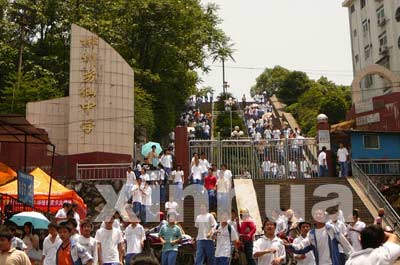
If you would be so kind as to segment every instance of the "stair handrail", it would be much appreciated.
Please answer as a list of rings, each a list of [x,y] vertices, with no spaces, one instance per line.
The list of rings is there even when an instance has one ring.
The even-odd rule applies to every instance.
[[[394,231],[399,238],[400,236],[400,217],[391,205],[369,177],[369,176],[364,173],[359,166],[356,161],[352,160],[351,163],[352,167],[353,177],[359,184],[359,185],[369,197],[372,202],[377,209],[382,208],[385,210],[385,214],[383,218],[386,224],[390,226]]]

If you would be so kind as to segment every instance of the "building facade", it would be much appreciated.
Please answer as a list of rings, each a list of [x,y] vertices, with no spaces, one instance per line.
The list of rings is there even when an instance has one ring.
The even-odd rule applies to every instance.
[[[380,65],[395,73],[400,73],[400,0],[347,0],[343,2],[343,6],[348,8],[350,25],[352,52],[353,70],[355,75],[364,68],[374,64]],[[359,98],[363,101],[368,100],[376,96],[391,93],[391,84],[377,75],[368,75],[361,81],[361,91]]]

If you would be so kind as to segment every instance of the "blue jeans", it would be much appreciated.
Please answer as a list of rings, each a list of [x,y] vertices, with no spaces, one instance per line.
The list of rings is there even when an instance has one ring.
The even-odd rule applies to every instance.
[[[183,199],[183,184],[180,182],[176,182],[174,183],[175,187],[175,200],[178,200]]]
[[[112,262],[108,263],[103,263],[103,265],[120,265],[120,263],[118,262]]]
[[[178,252],[176,251],[164,251],[162,252],[161,263],[163,265],[174,265],[176,264],[176,260]]]
[[[195,243],[197,243],[195,265],[203,265],[206,260],[207,265],[215,265],[215,253],[214,244],[213,240],[199,240]]]
[[[160,201],[163,205],[167,200],[166,199],[166,189],[165,184],[161,184],[160,187]]]
[[[129,264],[127,265],[131,264],[131,260],[137,255],[139,254],[135,253],[129,253],[131,254],[127,254],[125,257],[125,264]]]
[[[221,265],[229,265],[229,258],[227,257],[216,257],[216,264]]]
[[[216,197],[215,190],[208,190],[208,195],[209,205],[209,209],[214,210],[216,206]]]
[[[221,193],[217,193],[217,198],[218,212],[225,212],[223,211],[231,212],[229,200],[230,195],[229,193],[225,193],[219,192]]]
[[[141,216],[141,203],[139,202],[133,202],[133,211],[137,218],[138,216],[139,220]]]
[[[340,167],[341,177],[347,177],[348,175],[347,162],[339,162]]]
[[[325,166],[320,165],[319,167],[318,176],[321,177],[327,177],[328,173],[327,175],[327,167]]]

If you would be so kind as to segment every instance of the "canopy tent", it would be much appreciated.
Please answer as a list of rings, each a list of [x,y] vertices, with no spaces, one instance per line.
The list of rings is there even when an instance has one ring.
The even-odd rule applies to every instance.
[[[5,164],[0,162],[0,186],[4,185],[4,184],[8,183],[13,180],[16,179],[17,175],[17,173]]]
[[[77,211],[81,218],[81,219],[86,217],[86,205],[83,200],[76,192],[65,187],[53,178],[51,185],[52,185],[51,191],[50,202],[50,211],[53,215],[61,208],[64,202],[77,203],[78,207]],[[42,211],[47,213],[48,201],[49,185],[52,178],[39,168],[37,168],[30,173],[30,174],[34,176],[34,208]],[[18,187],[17,180],[13,181],[0,187],[0,194],[5,194],[15,198],[19,197],[18,196]]]

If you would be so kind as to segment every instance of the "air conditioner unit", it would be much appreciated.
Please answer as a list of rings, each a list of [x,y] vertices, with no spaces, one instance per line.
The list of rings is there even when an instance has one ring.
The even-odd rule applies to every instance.
[[[386,18],[384,17],[380,18],[378,21],[378,25],[380,26],[384,26],[386,23]]]
[[[385,44],[383,47],[382,45],[379,49],[379,54],[383,55],[387,54],[389,50],[387,46]]]

